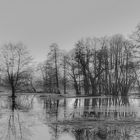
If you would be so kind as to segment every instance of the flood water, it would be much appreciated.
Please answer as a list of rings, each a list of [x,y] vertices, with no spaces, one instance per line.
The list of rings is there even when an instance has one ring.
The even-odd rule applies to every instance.
[[[52,97],[48,95],[29,95],[24,95],[18,96],[15,98],[11,98],[7,96],[0,96],[0,140],[140,140],[140,97],[98,97],[94,98],[90,97],[64,98],[58,98]]]

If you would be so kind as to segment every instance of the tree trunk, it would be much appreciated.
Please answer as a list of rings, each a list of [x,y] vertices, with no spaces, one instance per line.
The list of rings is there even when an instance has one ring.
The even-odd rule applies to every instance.
[[[85,94],[89,95],[89,80],[85,69],[83,69],[84,81],[84,88]]]
[[[57,54],[55,50],[55,63],[56,75],[56,84],[58,90],[59,88],[58,77],[58,73],[57,60]]]
[[[64,71],[63,70],[64,74],[64,94],[66,94],[66,57],[64,55],[64,64],[63,69]]]
[[[15,88],[12,84],[12,97],[15,97]]]

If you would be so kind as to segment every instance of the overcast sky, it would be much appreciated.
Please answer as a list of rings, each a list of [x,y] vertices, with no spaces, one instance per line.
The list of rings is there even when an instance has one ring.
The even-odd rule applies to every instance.
[[[75,42],[84,37],[92,37],[97,36],[97,37],[119,33],[124,34],[126,36],[132,32],[140,21],[140,0],[0,0],[0,43],[2,44],[8,41],[15,42],[23,42],[29,49],[34,58],[38,61],[41,61],[46,58],[47,53],[49,45],[55,42],[62,48],[69,50],[74,46]]]

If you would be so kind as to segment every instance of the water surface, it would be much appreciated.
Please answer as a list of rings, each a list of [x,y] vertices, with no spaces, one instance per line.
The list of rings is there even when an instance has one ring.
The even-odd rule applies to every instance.
[[[94,97],[90,97],[62,98],[58,98],[52,97],[48,95],[30,95],[26,94],[26,95],[17,96],[16,98],[11,98],[7,96],[0,96],[0,140],[62,140],[111,140],[140,140],[140,98],[138,97]]]

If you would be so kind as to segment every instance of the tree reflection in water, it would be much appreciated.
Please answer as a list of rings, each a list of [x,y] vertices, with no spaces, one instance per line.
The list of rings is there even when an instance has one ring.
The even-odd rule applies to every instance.
[[[112,139],[116,140],[120,139],[132,140],[131,137],[133,137],[132,133],[136,128],[131,125],[123,124],[121,126],[121,123],[117,124],[116,122],[123,121],[134,121],[136,118],[136,114],[135,110],[131,109],[131,106],[128,97],[108,97],[104,98],[75,98],[75,100],[71,106],[68,105],[70,100],[68,99],[61,99],[60,101],[48,99],[48,98],[44,99],[44,106],[47,113],[48,114],[45,114],[50,116],[46,118],[48,123],[49,122],[53,122],[48,124],[51,129],[51,133],[53,137],[53,139],[57,139],[65,132],[70,134],[74,136],[76,140],[89,140],[94,139],[101,140]],[[110,123],[109,125],[110,121],[114,121],[111,124]],[[101,121],[103,120],[104,122]]]
[[[13,98],[9,97],[7,102],[6,99],[0,98],[0,105],[2,118],[6,118],[4,119],[0,119],[1,123],[4,120],[4,128],[3,126],[4,131],[3,136],[1,129],[0,140],[25,140],[34,139],[37,135],[37,138],[43,139],[40,135],[50,135],[51,138],[47,140],[58,140],[63,139],[67,137],[71,138],[73,140],[93,140],[91,139],[100,140],[107,140],[111,139],[116,140],[121,140],[123,139],[128,140],[132,140],[140,135],[140,131],[139,129],[140,125],[135,125],[131,123],[139,120],[137,112],[132,104],[130,99],[126,97],[99,97],[93,98],[89,97],[83,98],[64,98],[58,99],[52,98],[46,95],[42,97],[39,95],[35,97],[31,95],[24,95]],[[40,134],[37,134],[36,128],[39,129]],[[5,107],[3,104],[4,101]]]
[[[93,140],[91,139],[98,140],[108,140],[112,139],[115,140],[119,140],[123,139],[128,140],[131,138],[129,128],[122,127],[110,126],[102,126],[98,127],[94,126],[91,128],[82,128],[76,129],[76,128],[72,130],[72,131],[74,135],[76,140]]]
[[[29,98],[26,97],[28,96],[24,96],[20,97],[21,96],[17,97],[9,97],[8,101],[10,106],[9,107],[8,117],[7,126],[7,130],[5,130],[5,134],[0,138],[3,140],[29,140],[29,138],[31,135],[30,131],[29,131],[28,127],[26,127],[23,123],[21,119],[20,121],[20,112],[21,114],[20,110],[25,111],[25,110],[28,111],[31,109],[32,105],[32,101],[33,99],[30,100],[30,102],[29,102]]]

